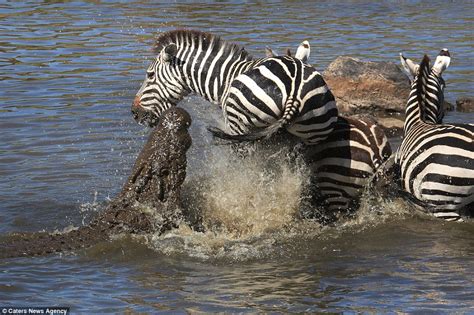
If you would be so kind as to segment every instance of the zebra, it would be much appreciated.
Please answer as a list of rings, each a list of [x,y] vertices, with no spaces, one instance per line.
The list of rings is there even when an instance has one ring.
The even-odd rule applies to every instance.
[[[336,220],[341,214],[350,213],[357,209],[364,191],[377,179],[376,174],[392,154],[391,146],[383,129],[371,116],[351,116],[349,117],[339,117],[336,126],[329,137],[317,145],[313,146],[306,146],[303,152],[305,160],[311,171],[312,194],[311,199],[312,204],[323,206],[324,211],[315,214],[321,221],[330,222]]]
[[[308,63],[308,61],[310,54],[310,46],[309,42],[305,39],[298,47],[296,53],[294,57],[298,59],[299,59],[305,63]],[[279,55],[271,49],[271,48],[267,46],[265,50],[265,53],[266,57],[275,57]],[[291,57],[292,55],[291,51],[292,50],[288,49],[286,51],[286,55]]]
[[[472,215],[474,207],[474,124],[442,124],[444,113],[443,104],[445,83],[442,77],[442,72],[449,66],[451,58],[448,49],[442,49],[436,59],[434,65],[430,68],[430,58],[425,54],[420,64],[416,65],[413,61],[400,54],[400,59],[403,67],[413,78],[410,92],[406,107],[403,139],[395,155],[395,164],[398,183],[402,191],[406,193],[414,203],[421,206],[437,217],[452,221],[462,220],[461,215]]]
[[[174,30],[162,34],[156,39],[155,51],[158,55],[148,68],[146,77],[134,100],[131,113],[138,122],[154,126],[164,110],[179,103],[183,97],[191,93],[196,93],[209,101],[220,105],[224,115],[224,121],[227,131],[216,128],[208,128],[215,136],[233,141],[251,141],[269,137],[277,131],[283,128],[306,143],[315,144],[327,138],[336,124],[338,113],[334,97],[319,72],[301,60],[290,56],[279,56],[254,59],[241,47],[227,42],[215,35],[193,30]]]
[[[301,150],[305,160],[311,171],[310,206],[317,205],[322,206],[323,212],[306,211],[305,216],[315,218],[324,223],[329,223],[334,221],[341,215],[357,209],[363,192],[376,178],[376,174],[392,154],[392,149],[383,128],[370,116],[362,116],[356,115],[348,117],[339,117],[331,135],[317,145],[308,145]],[[304,62],[308,62],[310,47],[308,41],[304,41],[298,47],[295,57],[306,56]],[[275,56],[275,52],[267,46],[266,51],[267,57]]]

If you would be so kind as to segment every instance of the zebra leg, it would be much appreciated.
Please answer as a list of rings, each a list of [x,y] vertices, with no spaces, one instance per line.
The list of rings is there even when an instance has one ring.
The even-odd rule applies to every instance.
[[[474,218],[474,202],[472,202],[469,204],[464,208],[460,210],[460,212],[461,216],[469,218]]]
[[[308,197],[303,200],[300,214],[303,219],[308,219],[315,220],[321,224],[328,225],[335,223],[341,219],[349,217],[355,213],[353,210],[358,208],[359,204],[359,200],[351,197],[345,196],[343,192],[339,191],[333,191],[331,192],[321,187],[321,183],[316,176],[312,176],[310,183],[303,194]],[[333,202],[338,201],[337,205]]]

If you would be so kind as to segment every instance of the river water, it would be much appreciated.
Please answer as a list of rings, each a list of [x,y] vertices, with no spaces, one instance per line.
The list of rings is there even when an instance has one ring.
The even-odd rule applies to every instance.
[[[383,201],[372,196],[366,200],[356,218],[332,227],[322,227],[312,222],[294,222],[292,218],[298,207],[307,177],[305,167],[290,165],[283,152],[275,152],[278,166],[269,167],[259,156],[243,161],[235,160],[226,148],[214,146],[204,127],[219,123],[220,115],[218,108],[191,96],[181,104],[191,112],[194,120],[192,128],[193,146],[189,154],[188,177],[185,185],[186,207],[200,207],[209,225],[220,226],[204,234],[181,228],[166,235],[135,239],[120,237],[108,244],[100,244],[88,250],[48,257],[8,259],[0,262],[0,305],[30,306],[69,305],[74,313],[123,312],[342,312],[390,313],[395,312],[470,313],[474,307],[474,222],[445,223],[417,213],[402,200]],[[52,1],[2,2],[0,9],[0,232],[52,230],[84,224],[120,189],[147,135],[147,130],[135,124],[130,114],[130,106],[152,55],[150,48],[156,33],[177,28],[191,28],[213,32],[242,45],[255,56],[262,55],[266,44],[279,51],[308,39],[312,46],[311,62],[321,71],[336,57],[343,54],[369,60],[397,62],[400,50],[417,60],[425,53],[435,56],[442,46],[450,49],[453,59],[444,76],[447,83],[446,99],[453,103],[458,97],[472,95],[474,84],[473,22],[474,6],[471,1],[385,1],[374,3],[362,1],[302,3],[298,2],[207,2],[198,4],[96,1]],[[447,115],[447,122],[474,122],[474,115],[454,112]]]

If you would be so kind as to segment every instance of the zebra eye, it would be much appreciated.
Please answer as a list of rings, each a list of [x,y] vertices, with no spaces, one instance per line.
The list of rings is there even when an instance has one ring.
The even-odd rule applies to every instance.
[[[154,72],[148,72],[147,75],[148,80],[149,79],[153,79],[155,74]]]

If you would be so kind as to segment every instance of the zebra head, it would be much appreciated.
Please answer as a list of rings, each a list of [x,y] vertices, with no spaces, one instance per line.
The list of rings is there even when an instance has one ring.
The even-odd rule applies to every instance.
[[[177,58],[178,49],[176,44],[171,43],[162,48],[159,54],[156,58],[150,65],[147,70],[145,79],[134,100],[131,110],[134,118],[138,123],[147,125],[151,127],[155,126],[158,122],[161,115],[165,110],[177,104],[188,92],[183,82],[179,66],[181,61]]]
[[[410,77],[412,84],[412,91],[410,96],[416,94],[416,98],[420,111],[420,117],[426,122],[437,123],[441,123],[444,116],[444,107],[443,109],[445,81],[442,77],[442,73],[448,68],[451,58],[448,49],[443,48],[438,55],[432,67],[430,65],[430,59],[426,54],[420,64],[417,64],[400,53],[400,58],[402,66],[405,71]]]
[[[433,66],[431,69],[438,77],[441,77],[443,71],[449,67],[450,61],[450,54],[447,48],[443,48],[439,53]],[[410,59],[406,58],[401,52],[400,54],[400,59],[403,69],[409,77],[412,82],[418,74],[419,68],[420,66],[414,62]]]
[[[305,41],[302,42],[297,49],[295,56],[295,58],[299,59],[305,63],[307,64],[310,53],[310,47],[309,42],[305,40]]]

